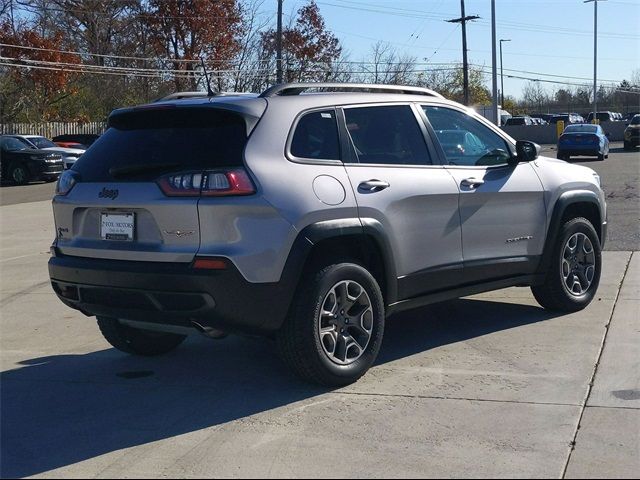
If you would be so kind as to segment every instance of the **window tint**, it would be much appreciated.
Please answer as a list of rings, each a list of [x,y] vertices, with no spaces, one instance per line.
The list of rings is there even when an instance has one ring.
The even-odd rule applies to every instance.
[[[481,166],[499,165],[507,163],[511,155],[507,143],[497,134],[477,120],[466,114],[449,108],[422,106],[445,153],[448,165]]]
[[[291,154],[299,158],[340,160],[338,133],[334,110],[307,113],[298,121],[291,145]]]
[[[595,125],[581,124],[576,125],[570,125],[565,128],[565,132],[569,133],[573,132],[592,133],[600,133],[600,127]]]
[[[34,148],[23,140],[13,137],[2,137],[2,148],[6,151],[16,151],[23,150],[29,148]]]
[[[402,165],[427,165],[432,163],[426,146],[425,141],[414,114],[409,106],[383,106],[381,107],[368,107],[348,108],[344,110],[347,128],[360,163]]]
[[[53,147],[57,147],[57,145],[44,137],[29,137],[28,140],[32,143],[38,148],[41,149]]]
[[[86,182],[114,181],[112,171],[126,167],[143,166],[144,173],[118,178],[118,181],[132,181],[151,180],[168,171],[239,166],[243,164],[243,151],[246,141],[246,126],[242,117],[234,113],[210,108],[177,107],[173,108],[132,112],[116,115],[110,118],[108,130],[82,155],[72,168],[80,173],[82,180]]]

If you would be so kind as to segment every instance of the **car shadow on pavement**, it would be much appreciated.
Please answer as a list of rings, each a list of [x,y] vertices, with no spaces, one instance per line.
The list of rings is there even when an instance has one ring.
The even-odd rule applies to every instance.
[[[253,338],[230,337],[218,342],[191,336],[181,348],[163,357],[143,358],[128,356],[112,349],[31,359],[20,363],[22,367],[0,374],[1,437],[0,442],[0,474],[4,479],[38,474],[124,449],[174,437],[229,422],[316,397],[331,390],[309,385],[295,379],[278,359],[271,342]],[[537,307],[486,300],[462,299],[431,306],[390,318],[377,365],[383,364],[437,347],[550,319],[552,315]]]

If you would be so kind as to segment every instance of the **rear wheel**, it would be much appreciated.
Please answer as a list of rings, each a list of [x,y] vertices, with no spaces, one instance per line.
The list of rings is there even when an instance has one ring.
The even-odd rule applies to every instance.
[[[598,158],[599,161],[604,161],[605,157],[605,155],[603,154],[598,154],[597,158]]]
[[[10,165],[8,174],[10,179],[16,184],[21,185],[28,183],[30,179],[30,175],[28,170],[26,166],[20,162],[16,162]]]
[[[299,376],[305,380],[328,386],[343,386],[354,382],[367,372],[376,359],[383,337],[385,317],[382,293],[374,277],[363,267],[349,262],[327,266],[306,275],[301,288],[293,302],[291,310],[277,337],[278,348],[285,363]]]
[[[587,219],[579,217],[569,220],[563,225],[553,249],[550,265],[543,284],[531,288],[534,296],[540,305],[549,310],[567,312],[573,312],[585,308],[592,300],[598,287],[601,273],[601,248],[599,239],[592,224]]]
[[[631,146],[630,142],[624,141],[624,144],[623,149],[626,150],[631,150],[632,146]]]
[[[174,349],[182,343],[187,336],[182,335],[145,330],[136,328],[120,323],[118,319],[107,317],[97,317],[97,322],[101,332],[104,337],[113,347],[126,353],[145,356],[154,356],[167,353]]]

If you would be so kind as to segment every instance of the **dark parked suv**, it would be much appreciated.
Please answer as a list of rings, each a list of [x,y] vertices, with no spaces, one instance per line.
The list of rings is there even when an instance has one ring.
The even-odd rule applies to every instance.
[[[585,308],[596,294],[601,270],[601,249],[606,237],[606,205],[597,174],[588,168],[538,156],[538,145],[513,139],[472,110],[425,89],[396,86],[339,84],[284,84],[252,96],[187,96],[112,112],[107,132],[60,178],[53,204],[57,236],[48,265],[52,286],[62,302],[96,319],[104,336],[115,348],[134,354],[155,355],[171,351],[192,331],[218,338],[229,332],[260,334],[274,339],[286,363],[304,379],[327,385],[344,385],[359,379],[372,365],[381,347],[386,318],[393,313],[457,297],[513,286],[528,286],[543,307],[564,313]]]
[[[17,184],[25,184],[32,180],[39,180],[52,181],[58,178],[64,169],[62,157],[60,153],[37,149],[25,141],[12,136],[0,136],[0,167],[2,178],[10,180]]]

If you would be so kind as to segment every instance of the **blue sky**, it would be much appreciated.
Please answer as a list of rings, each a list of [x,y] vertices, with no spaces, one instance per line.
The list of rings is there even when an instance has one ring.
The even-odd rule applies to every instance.
[[[497,38],[511,39],[503,48],[505,73],[578,83],[590,83],[593,76],[593,3],[586,4],[581,0],[496,0]],[[351,60],[362,60],[370,50],[371,44],[379,39],[390,43],[401,52],[417,57],[419,62],[461,62],[461,28],[443,20],[460,17],[460,0],[316,0],[328,26],[340,39]],[[605,0],[598,3],[598,79],[618,81],[630,78],[633,70],[640,70],[640,0]],[[466,15],[480,15],[481,20],[467,24],[469,62],[491,66],[490,0],[465,0]],[[526,80],[505,78],[505,94],[519,97]],[[290,14],[306,3],[304,0],[284,0],[284,12]],[[544,77],[530,73],[507,72],[505,69],[585,78],[581,79],[566,79],[558,77]],[[561,85],[543,83],[549,91]]]

